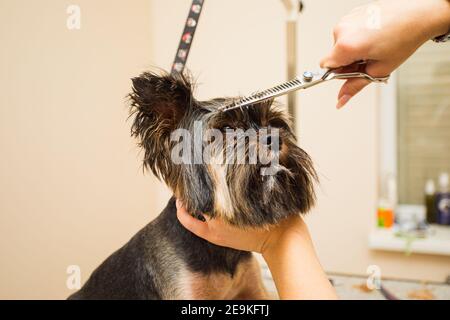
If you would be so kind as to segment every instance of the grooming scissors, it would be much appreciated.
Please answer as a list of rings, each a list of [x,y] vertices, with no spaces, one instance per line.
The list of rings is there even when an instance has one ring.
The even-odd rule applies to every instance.
[[[375,77],[371,76],[365,72],[367,61],[358,61],[350,65],[331,69],[324,70],[315,73],[310,71],[307,71],[294,79],[283,83],[279,85],[234,101],[226,105],[219,107],[218,110],[224,112],[235,109],[240,108],[277,97],[301,89],[306,89],[327,81],[337,79],[345,79],[360,78],[365,79],[371,82],[380,83],[387,83],[390,76],[380,77]]]

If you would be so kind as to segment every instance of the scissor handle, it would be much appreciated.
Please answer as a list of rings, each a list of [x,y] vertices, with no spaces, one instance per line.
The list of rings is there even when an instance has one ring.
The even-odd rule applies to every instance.
[[[385,83],[389,80],[390,76],[382,77],[374,77],[364,72],[354,72],[350,73],[331,73],[331,78],[326,79],[328,80],[335,79],[344,79],[359,78],[363,78],[369,81],[374,82],[381,83]]]
[[[322,75],[322,80],[325,81],[336,79],[341,79],[362,78],[368,80],[368,81],[380,83],[381,82],[385,83],[390,79],[390,75],[383,77],[374,77],[365,72],[365,68],[368,62],[364,61],[358,61],[350,65],[331,69],[330,69]]]

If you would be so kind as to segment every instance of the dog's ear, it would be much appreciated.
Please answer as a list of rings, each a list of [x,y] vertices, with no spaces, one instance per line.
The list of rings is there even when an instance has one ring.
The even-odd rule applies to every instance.
[[[130,114],[134,117],[131,130],[132,136],[138,138],[139,144],[144,150],[144,168],[150,169],[157,177],[161,177],[166,180],[171,172],[170,151],[170,135],[173,130],[177,128],[184,116],[194,104],[194,100],[192,94],[192,85],[189,79],[185,76],[179,74],[174,76],[166,74],[162,75],[158,75],[150,72],[146,72],[137,77],[132,79],[133,86],[132,92],[129,96],[131,103],[131,107]]]

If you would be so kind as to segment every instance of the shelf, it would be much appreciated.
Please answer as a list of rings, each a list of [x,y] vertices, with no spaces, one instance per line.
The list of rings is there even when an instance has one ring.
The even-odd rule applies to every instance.
[[[431,225],[429,235],[424,238],[407,239],[407,238],[396,236],[393,229],[377,229],[372,231],[369,236],[369,248],[375,250],[391,251],[409,253],[415,253],[439,255],[450,255],[450,226],[445,226]]]

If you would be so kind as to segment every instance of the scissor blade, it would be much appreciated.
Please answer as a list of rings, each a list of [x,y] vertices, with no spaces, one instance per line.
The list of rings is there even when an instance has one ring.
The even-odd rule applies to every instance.
[[[220,107],[218,110],[223,112],[235,109],[244,107],[268,100],[284,95],[297,90],[308,88],[323,81],[320,79],[314,80],[307,82],[303,80],[299,77],[294,79],[283,83],[279,85],[254,94],[237,100],[227,105]]]

